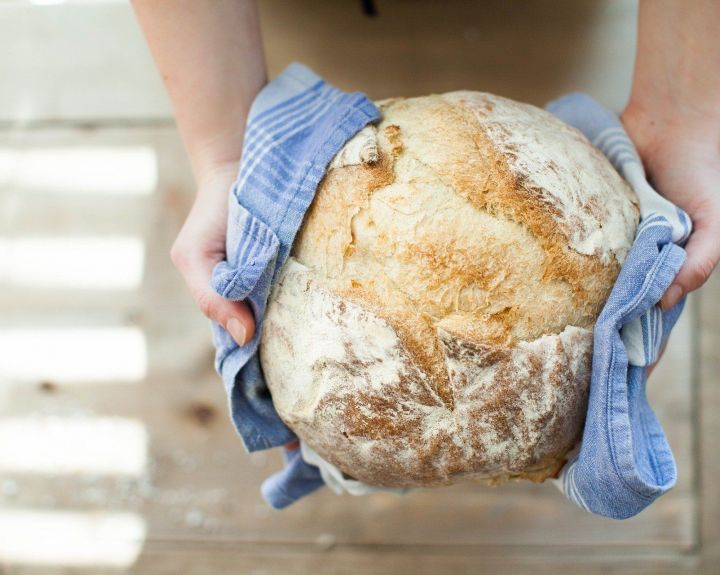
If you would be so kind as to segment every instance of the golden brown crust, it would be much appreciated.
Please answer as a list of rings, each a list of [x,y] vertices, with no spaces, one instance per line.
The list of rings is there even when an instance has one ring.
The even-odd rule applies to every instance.
[[[291,280],[302,275],[297,269],[272,291],[261,344],[273,362],[262,362],[279,414],[316,452],[346,473],[375,486],[441,485],[465,476],[497,483],[516,476],[537,481],[556,474],[580,433],[586,398],[594,322],[613,284],[637,224],[637,209],[626,186],[600,153],[579,134],[542,111],[490,95],[466,92],[379,102],[383,118],[377,129],[378,161],[331,169],[322,180],[293,247],[290,260],[306,269],[307,290],[300,290]],[[368,337],[368,326],[385,336],[385,348],[376,349]],[[333,337],[325,345],[336,350],[332,357],[320,347],[320,327]]]
[[[278,412],[286,423],[322,457],[348,475],[371,485],[394,487],[445,485],[466,478],[497,484],[516,477],[539,481],[558,472],[567,451],[577,442],[582,427],[591,362],[592,333],[572,326],[560,333],[505,349],[471,342],[438,329],[454,400],[451,408],[437,395],[426,372],[415,363],[413,355],[394,326],[368,309],[335,293],[317,281],[312,270],[291,257],[281,274],[263,326],[261,364]]]

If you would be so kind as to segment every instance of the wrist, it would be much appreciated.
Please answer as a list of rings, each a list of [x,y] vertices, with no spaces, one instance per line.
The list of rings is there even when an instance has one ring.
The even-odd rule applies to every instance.
[[[240,160],[242,145],[242,129],[239,142],[237,136],[230,141],[223,141],[223,137],[217,137],[210,141],[200,142],[198,138],[185,138],[185,147],[191,166],[196,185],[199,189],[209,180],[215,180],[219,174],[225,174],[231,171],[237,172]]]
[[[242,152],[246,122],[246,111],[242,109],[230,114],[223,118],[223,125],[204,126],[202,130],[196,129],[191,129],[178,118],[178,124],[186,152],[190,162],[197,187],[201,189],[209,180],[214,181],[222,174],[231,173],[236,176]]]
[[[681,97],[663,97],[657,94],[648,96],[633,92],[626,105],[622,115],[646,122],[664,131],[686,132],[710,139],[720,133],[720,108],[713,106],[708,109],[704,109]]]
[[[631,98],[621,115],[622,123],[642,157],[650,155],[656,150],[661,148],[666,149],[691,146],[716,155],[720,152],[720,118],[696,113],[681,106],[674,106],[661,103]]]
[[[228,190],[237,176],[239,167],[240,157],[234,159],[212,160],[206,159],[201,162],[196,160],[191,160],[197,193],[198,196],[204,196],[208,194],[218,194],[220,190]]]

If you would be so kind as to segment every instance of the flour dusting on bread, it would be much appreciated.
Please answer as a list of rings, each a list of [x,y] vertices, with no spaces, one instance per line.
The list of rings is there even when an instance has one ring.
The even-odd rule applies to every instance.
[[[441,485],[468,478],[497,483],[514,477],[540,481],[555,474],[581,436],[590,376],[593,327],[632,243],[639,213],[632,192],[603,156],[578,133],[540,109],[475,91],[377,102],[383,120],[352,138],[333,160],[304,219],[279,280],[271,292],[261,336],[260,361],[279,415],[312,449],[343,472],[370,485],[393,487]]]

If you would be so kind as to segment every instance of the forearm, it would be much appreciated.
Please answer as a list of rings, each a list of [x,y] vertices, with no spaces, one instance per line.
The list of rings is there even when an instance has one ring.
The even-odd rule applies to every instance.
[[[640,0],[637,51],[632,90],[627,112],[654,124],[645,127],[654,131],[686,131],[693,134],[695,139],[706,139],[720,146],[720,2],[712,0]]]
[[[687,212],[693,222],[693,230],[685,246],[686,261],[662,298],[661,309],[670,309],[687,293],[700,287],[708,278],[720,260],[720,195],[717,183],[720,179],[720,3],[716,0],[640,0],[637,55],[631,96],[622,115],[623,124],[638,150],[649,179],[658,192]]]
[[[177,124],[198,185],[221,169],[236,169],[241,154],[244,129],[250,104],[266,81],[266,71],[256,7],[254,0],[215,0],[211,2],[192,0],[132,0],[133,7],[156,64],[171,100]]]

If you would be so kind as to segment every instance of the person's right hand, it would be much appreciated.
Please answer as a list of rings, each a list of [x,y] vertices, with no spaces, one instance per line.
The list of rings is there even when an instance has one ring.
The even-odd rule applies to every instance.
[[[204,315],[222,325],[240,346],[251,340],[254,334],[255,324],[252,312],[245,302],[233,302],[222,297],[215,292],[210,283],[213,268],[217,263],[225,258],[225,245],[227,225],[228,193],[236,174],[238,162],[230,162],[212,170],[200,181],[194,204],[172,247],[170,254],[172,261],[183,277],[196,303]]]

